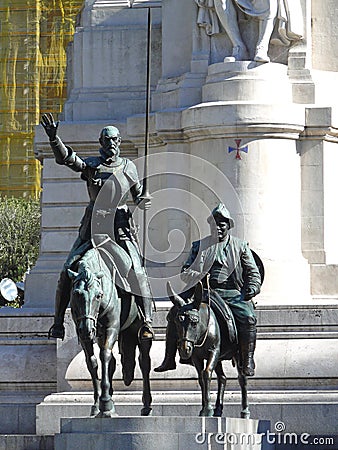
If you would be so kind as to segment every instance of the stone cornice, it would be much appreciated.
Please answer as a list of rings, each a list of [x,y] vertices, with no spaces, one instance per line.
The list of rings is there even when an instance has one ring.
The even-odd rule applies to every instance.
[[[330,142],[337,143],[338,141],[338,109],[334,107],[330,106],[324,107],[313,107],[310,106],[306,108],[305,117],[306,115],[306,126],[304,131],[300,139],[323,140]]]
[[[104,8],[119,8],[130,7],[130,1],[128,0],[96,0],[92,6],[93,9]],[[162,2],[162,0],[135,0],[133,3],[132,7],[134,8],[155,7],[160,7]]]

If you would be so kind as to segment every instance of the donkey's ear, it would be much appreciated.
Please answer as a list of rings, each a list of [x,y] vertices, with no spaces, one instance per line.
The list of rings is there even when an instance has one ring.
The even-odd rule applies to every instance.
[[[203,286],[201,281],[200,281],[196,284],[195,288],[194,299],[192,305],[193,303],[193,308],[199,310],[202,301],[203,295]]]
[[[67,269],[67,272],[70,279],[75,279],[78,275],[78,273],[71,270],[72,269]]]
[[[167,291],[169,298],[175,306],[181,307],[185,305],[186,304],[182,298],[177,294],[174,292],[171,286],[170,282],[167,282]]]

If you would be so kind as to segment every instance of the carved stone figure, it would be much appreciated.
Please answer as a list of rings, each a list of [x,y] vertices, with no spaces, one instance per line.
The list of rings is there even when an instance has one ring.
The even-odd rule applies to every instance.
[[[152,297],[146,273],[141,260],[135,228],[131,222],[132,216],[126,202],[130,192],[134,203],[142,208],[149,208],[152,201],[142,199],[142,187],[139,181],[136,167],[133,162],[120,156],[121,137],[118,129],[113,126],[108,126],[102,129],[99,139],[100,144],[99,155],[83,159],[77,155],[71,147],[65,145],[57,134],[59,122],[55,123],[53,116],[49,113],[42,116],[41,124],[45,130],[57,163],[68,167],[72,170],[81,174],[81,178],[86,182],[89,196],[89,203],[82,218],[78,236],[61,271],[57,287],[55,301],[55,316],[54,325],[50,328],[49,336],[64,339],[64,316],[70,299],[71,281],[67,272],[93,245],[93,239],[91,227],[95,202],[105,184],[109,186],[109,193],[105,193],[104,200],[108,204],[105,211],[96,211],[96,215],[102,214],[101,219],[94,217],[94,223],[101,222],[97,226],[96,233],[106,234],[110,238],[94,243],[105,247],[107,254],[114,252],[116,244],[124,249],[132,261],[132,270],[125,271],[123,267],[124,263],[122,256],[119,267],[115,267],[117,275],[123,280],[123,276],[120,272],[128,273],[128,278],[122,287],[137,294],[136,300],[143,313],[144,319],[144,325],[142,333],[143,338],[152,338],[154,334],[151,326],[152,318]]]
[[[226,317],[226,311],[229,307],[234,317],[238,335],[239,351],[239,368],[244,376],[253,376],[255,367],[254,358],[254,353],[256,342],[256,316],[253,303],[251,299],[259,293],[262,281],[261,275],[252,252],[246,242],[228,234],[228,230],[234,227],[234,222],[224,204],[219,204],[208,219],[211,229],[211,234],[202,240],[193,242],[189,257],[182,269],[182,279],[187,285],[187,290],[180,296],[187,301],[194,293],[194,287],[201,279],[207,292],[209,283],[216,299],[211,305],[215,311],[223,311]],[[175,357],[177,346],[177,334],[174,323],[175,310],[171,308],[167,318],[168,322],[166,336],[166,346],[164,362],[154,370],[160,372],[176,369]]]
[[[277,35],[277,38],[282,44],[287,45],[302,38],[303,32],[303,22],[301,6],[299,0],[195,0],[199,8],[197,23],[200,26],[205,28],[207,34],[211,36],[222,32],[222,27],[225,30],[233,46],[232,55],[232,60],[247,60],[249,57],[247,48],[242,38],[239,27],[238,16],[240,12],[259,21],[259,31],[254,58],[258,62],[269,62],[268,49],[270,40],[275,27]]]

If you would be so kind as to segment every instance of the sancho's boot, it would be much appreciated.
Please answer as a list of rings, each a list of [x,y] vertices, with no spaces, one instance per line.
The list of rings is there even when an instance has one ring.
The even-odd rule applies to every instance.
[[[71,286],[71,282],[65,269],[60,274],[56,291],[55,300],[55,309],[54,324],[50,329],[48,333],[48,338],[58,338],[63,340],[65,335],[64,320],[65,313],[68,305],[69,301]]]
[[[243,375],[248,376],[254,376],[255,372],[254,354],[256,343],[256,327],[251,325],[250,329],[243,333],[244,332],[239,332],[239,340],[241,356],[241,366],[242,364],[241,370]]]
[[[168,322],[166,330],[165,356],[162,364],[154,369],[155,372],[163,372],[176,369],[176,364],[175,359],[177,348],[177,337],[175,325],[171,316],[170,311],[167,318]]]

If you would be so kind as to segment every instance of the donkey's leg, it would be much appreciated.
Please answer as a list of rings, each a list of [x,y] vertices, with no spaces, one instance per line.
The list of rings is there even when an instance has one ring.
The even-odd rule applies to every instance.
[[[199,369],[197,369],[199,376],[199,382],[201,387],[202,393],[202,409],[199,414],[201,416],[213,416],[213,409],[211,403],[210,388],[210,384],[213,370],[217,362],[218,356],[218,352],[210,352],[210,355],[205,368],[204,370],[202,366],[203,360],[199,361]]]
[[[214,412],[214,416],[217,417],[222,417],[223,407],[224,393],[226,385],[226,377],[223,370],[222,363],[220,360],[215,367],[215,371],[217,375],[218,386],[217,397]]]
[[[196,369],[198,376],[198,381],[201,389],[202,399],[202,409],[198,415],[203,416],[204,414],[206,404],[205,401],[205,384],[203,374],[203,368],[204,362],[202,358],[197,360],[198,359],[194,358],[193,363]]]
[[[150,349],[151,349],[152,341],[151,339],[141,339],[139,343],[139,365],[142,373],[143,383],[143,393],[142,397],[143,407],[141,411],[141,416],[146,416],[150,415],[152,410],[151,406],[152,400],[150,385],[150,381],[149,376],[151,368]]]
[[[249,419],[250,418],[250,414],[248,401],[247,388],[247,378],[237,366],[238,374],[238,379],[241,389],[241,403],[242,407],[241,414],[241,418],[245,418]]]
[[[93,341],[82,341],[81,344],[85,354],[87,368],[91,376],[94,392],[94,403],[91,409],[91,416],[96,416],[99,412],[99,405],[100,387],[100,383],[98,375],[98,363],[96,358],[94,354]]]

